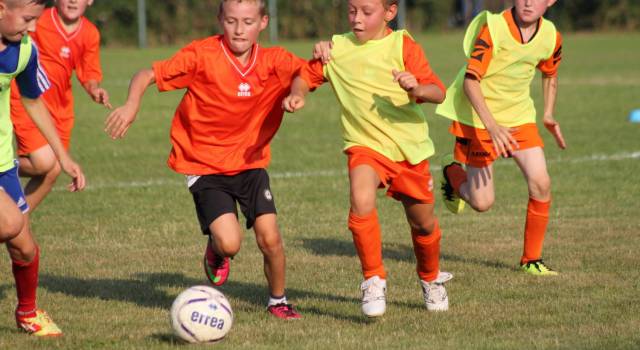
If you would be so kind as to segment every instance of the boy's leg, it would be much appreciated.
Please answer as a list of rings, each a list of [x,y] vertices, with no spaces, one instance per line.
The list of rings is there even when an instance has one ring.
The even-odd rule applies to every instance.
[[[277,225],[276,214],[262,214],[256,218],[254,225],[254,231],[256,235],[257,245],[263,254],[264,266],[264,271],[269,287],[271,298],[284,297],[285,293],[285,280],[286,260],[281,236]]]
[[[25,193],[27,202],[33,211],[44,199],[52,189],[61,171],[57,158],[48,144],[24,156],[19,156],[19,162],[20,176],[30,178],[25,187]]]
[[[35,336],[58,336],[63,334],[57,326],[44,311],[38,309],[36,304],[39,270],[40,253],[31,232],[27,213],[25,215],[23,228],[19,235],[7,242],[7,248],[12,261],[12,271],[15,279],[18,301],[18,305],[16,311],[16,320],[18,327]]]
[[[360,260],[363,274],[365,280],[377,276],[381,279],[386,279],[386,274],[383,263],[382,254],[381,231],[376,208],[376,192],[378,187],[381,182],[379,176],[371,166],[364,164],[351,169],[349,173],[350,183],[350,198],[351,206],[348,226],[352,233],[354,244]]]
[[[526,271],[538,275],[555,275],[557,273],[549,269],[541,260],[543,244],[549,217],[549,213],[551,201],[551,181],[547,170],[545,157],[542,147],[535,147],[519,151],[513,153],[514,159],[524,175],[527,182],[529,193],[529,198],[525,228],[523,254],[520,262],[524,269],[529,269],[532,271]]]
[[[3,243],[17,236],[22,229],[24,222],[23,215],[13,200],[5,191],[1,185],[0,187],[0,243]]]
[[[466,170],[456,163],[447,167],[447,175],[452,187],[457,194],[475,210],[479,212],[483,212],[490,209],[494,202],[495,197],[493,177],[493,169],[492,164],[482,167],[478,167],[467,165]]]

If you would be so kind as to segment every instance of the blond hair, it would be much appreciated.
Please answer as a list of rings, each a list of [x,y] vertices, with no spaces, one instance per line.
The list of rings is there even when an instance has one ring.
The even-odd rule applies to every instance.
[[[256,3],[259,7],[259,11],[261,16],[263,16],[267,15],[266,4],[266,0],[221,0],[220,3],[218,15],[219,17],[222,16],[223,12],[223,7],[224,3],[229,2],[235,2],[242,3],[240,2]]]

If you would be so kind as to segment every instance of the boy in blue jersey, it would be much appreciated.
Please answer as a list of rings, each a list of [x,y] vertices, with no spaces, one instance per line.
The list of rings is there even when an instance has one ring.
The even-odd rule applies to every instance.
[[[28,207],[19,181],[13,146],[13,130],[10,118],[10,82],[15,78],[23,97],[22,101],[27,111],[50,144],[59,160],[61,168],[74,179],[68,188],[72,191],[81,191],[85,185],[85,179],[81,169],[68,155],[58,137],[48,112],[39,96],[47,89],[48,82],[43,72],[39,70],[37,52],[26,33],[35,30],[37,18],[41,15],[47,0],[0,0],[0,242],[5,243],[12,261],[12,269],[16,284],[18,304],[15,314],[17,326],[21,329],[36,336],[60,336],[62,332],[46,313],[36,307],[36,292],[38,284],[39,249],[30,231],[28,220]]]

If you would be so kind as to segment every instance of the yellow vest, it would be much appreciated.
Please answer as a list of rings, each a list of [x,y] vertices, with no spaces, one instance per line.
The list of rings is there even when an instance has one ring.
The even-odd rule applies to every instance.
[[[400,87],[398,83],[393,81],[392,70],[404,71],[403,52],[404,35],[410,35],[405,31],[396,31],[379,40],[371,40],[361,44],[352,33],[333,36],[332,60],[324,68],[324,77],[329,81],[342,108],[341,120],[343,129],[344,149],[354,146],[365,146],[381,154],[394,161],[407,161],[412,164],[416,164],[430,157],[434,152],[433,144],[428,135],[428,126],[423,112],[420,106],[409,98],[408,93]]]
[[[535,74],[537,65],[542,61],[551,58],[556,44],[556,29],[552,22],[543,19],[537,34],[529,43],[523,44],[514,38],[502,14],[493,14],[486,11],[478,15],[469,26],[466,33],[463,46],[465,55],[469,58],[474,46],[475,41],[482,27],[487,24],[493,44],[493,55],[485,75],[480,83],[482,92],[489,109],[498,124],[507,127],[512,127],[535,122],[536,118],[536,112],[533,101],[530,96],[530,86]],[[455,121],[478,128],[485,128],[464,92],[463,84],[467,67],[465,66],[460,71],[447,91],[447,96],[444,102],[436,109],[436,113]]]
[[[0,73],[0,172],[4,172],[14,167],[13,130],[13,125],[10,116],[10,84],[12,80],[26,68],[32,53],[32,43],[28,35],[25,35],[21,41],[17,67],[14,73]]]

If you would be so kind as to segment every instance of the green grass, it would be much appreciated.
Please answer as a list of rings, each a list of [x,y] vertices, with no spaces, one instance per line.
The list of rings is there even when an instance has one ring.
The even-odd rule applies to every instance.
[[[479,214],[469,211],[455,217],[436,204],[443,231],[441,267],[456,276],[447,286],[452,304],[449,313],[427,314],[421,300],[407,225],[399,203],[381,196],[378,204],[383,231],[384,252],[389,285],[387,314],[373,322],[361,316],[359,301],[360,269],[347,227],[348,189],[340,131],[338,106],[329,88],[323,87],[309,98],[306,110],[287,118],[273,143],[272,184],[279,211],[279,222],[286,244],[288,263],[288,296],[305,316],[300,322],[280,322],[264,312],[267,293],[261,267],[262,259],[252,232],[246,232],[242,250],[233,262],[231,279],[223,288],[237,315],[231,333],[216,348],[260,349],[301,348],[313,349],[462,348],[482,349],[549,348],[576,349],[636,349],[640,347],[639,269],[640,225],[637,197],[640,193],[640,124],[630,124],[626,119],[630,110],[640,107],[640,34],[566,35],[557,113],[570,147],[563,152],[556,148],[550,135],[543,133],[553,184],[554,201],[544,255],[548,263],[562,273],[558,278],[532,278],[517,271],[527,199],[525,182],[513,162],[499,161],[496,167],[497,202],[491,212]],[[39,303],[49,311],[66,333],[62,339],[40,340],[25,336],[14,330],[13,313],[15,295],[7,254],[0,269],[0,349],[170,349],[184,346],[171,334],[167,312],[175,296],[187,286],[205,283],[200,262],[206,240],[200,235],[192,202],[182,177],[171,172],[164,163],[170,147],[168,136],[169,124],[181,93],[158,94],[154,89],[147,92],[139,118],[123,141],[113,142],[101,131],[106,112],[77,90],[77,123],[72,148],[87,173],[91,185],[82,195],[63,192],[63,181],[35,213],[31,224],[43,249]],[[105,84],[116,104],[123,101],[131,74],[155,60],[168,57],[174,49],[135,50],[113,49],[104,51]],[[418,36],[436,72],[448,85],[463,61],[459,34]],[[433,115],[433,106],[425,106],[438,154],[452,150],[447,121]],[[308,57],[311,42],[285,44],[295,52]],[[540,83],[536,80],[533,90],[540,107]]]

